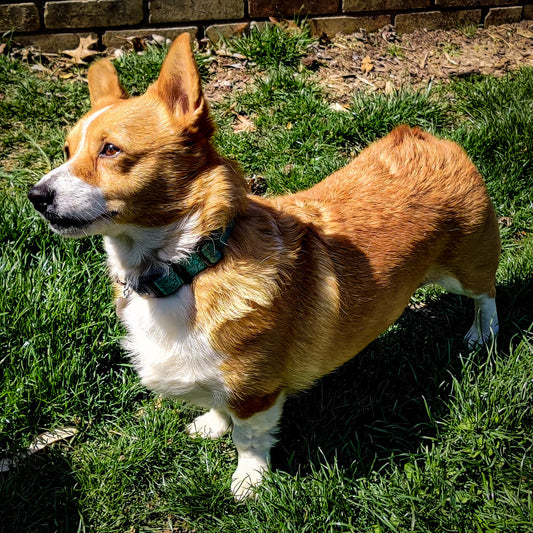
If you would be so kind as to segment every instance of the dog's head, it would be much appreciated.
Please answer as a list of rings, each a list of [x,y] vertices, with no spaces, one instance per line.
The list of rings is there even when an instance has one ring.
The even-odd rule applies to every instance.
[[[65,145],[66,162],[43,177],[27,194],[35,207],[57,233],[74,237],[91,234],[111,234],[125,224],[146,227],[158,227],[173,223],[204,205],[206,190],[218,182],[215,170],[221,161],[210,143],[213,125],[201,87],[201,82],[192,51],[189,34],[183,34],[173,44],[164,62],[158,79],[142,96],[130,98],[121,86],[114,66],[106,59],[100,60],[89,69],[88,80],[92,108],[68,134]]]

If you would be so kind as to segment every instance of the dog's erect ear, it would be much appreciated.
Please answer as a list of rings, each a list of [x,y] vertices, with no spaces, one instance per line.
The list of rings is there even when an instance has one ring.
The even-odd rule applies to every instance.
[[[210,138],[213,128],[209,114],[208,107],[203,95],[200,76],[191,47],[191,38],[189,33],[184,33],[175,39],[163,63],[159,77],[153,86],[159,97],[176,117],[183,118],[189,127],[200,131],[204,135]]]
[[[91,104],[92,108],[100,106],[104,103],[111,102],[118,99],[124,99],[128,98],[128,94],[120,84],[116,70],[112,63],[107,59],[101,59],[95,63],[89,68],[88,75],[88,80]]]

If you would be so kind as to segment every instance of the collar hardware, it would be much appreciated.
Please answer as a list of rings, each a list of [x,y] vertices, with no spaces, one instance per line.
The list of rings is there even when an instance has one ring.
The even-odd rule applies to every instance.
[[[126,292],[133,290],[142,296],[157,297],[164,297],[172,295],[185,285],[191,284],[194,277],[207,268],[215,265],[222,259],[225,247],[233,227],[233,223],[231,221],[226,228],[214,231],[211,235],[201,241],[194,252],[188,257],[182,261],[169,263],[170,272],[162,275],[158,273],[141,276],[136,287],[126,284],[123,293],[126,299]]]

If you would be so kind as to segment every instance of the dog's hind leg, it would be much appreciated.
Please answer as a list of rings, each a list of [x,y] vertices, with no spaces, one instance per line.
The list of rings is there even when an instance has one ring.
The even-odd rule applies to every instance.
[[[487,203],[484,222],[468,232],[455,234],[448,247],[441,256],[437,266],[428,275],[427,281],[436,283],[453,293],[467,296],[474,300],[474,320],[464,339],[468,348],[473,349],[487,343],[496,336],[499,328],[497,311],[495,299],[496,294],[495,283],[495,277],[498,266],[501,248],[498,223],[491,205]]]
[[[465,343],[469,349],[473,349],[489,342],[491,338],[495,338],[499,328],[498,318],[495,298],[486,294],[471,296],[474,300],[475,307],[474,314],[474,322],[464,338]]]
[[[440,285],[449,292],[469,297],[474,301],[474,321],[464,338],[464,342],[469,349],[474,349],[490,342],[491,338],[495,338],[499,330],[498,317],[495,299],[495,289],[493,284],[486,292],[477,293],[464,287],[461,282],[455,277],[447,276],[433,278],[430,282]]]

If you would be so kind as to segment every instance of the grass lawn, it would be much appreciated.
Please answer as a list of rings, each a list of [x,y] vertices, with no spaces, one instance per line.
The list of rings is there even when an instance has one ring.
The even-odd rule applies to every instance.
[[[263,69],[246,92],[231,95],[212,107],[220,128],[215,141],[225,155],[239,160],[248,175],[263,178],[268,195],[312,186],[400,122],[418,126],[462,144],[484,176],[502,224],[503,251],[498,276],[498,300],[501,332],[495,347],[467,352],[461,341],[472,321],[472,302],[434,289],[419,290],[398,322],[347,365],[321,380],[312,390],[288,400],[273,457],[273,470],[255,502],[236,504],[228,490],[237,455],[229,437],[213,442],[190,440],[182,431],[198,411],[188,404],[159,399],[142,388],[118,342],[123,331],[115,318],[100,239],[64,240],[51,233],[26,201],[26,188],[63,160],[62,148],[65,131],[89,108],[87,85],[74,79],[56,79],[0,54],[0,145],[2,152],[0,180],[0,458],[18,458],[9,471],[0,473],[0,530],[8,532],[350,532],[533,532],[533,70],[524,69],[502,79],[472,78],[420,92],[404,92],[394,95],[354,94],[349,109],[338,112],[298,62],[308,38],[305,34],[282,34],[274,28],[233,45]],[[116,61],[124,83],[133,94],[141,92],[157,74],[165,49],[151,47],[143,56],[128,54]],[[30,456],[23,455],[39,433],[74,426],[78,434]],[[247,117],[255,127],[235,133],[236,115]]]

